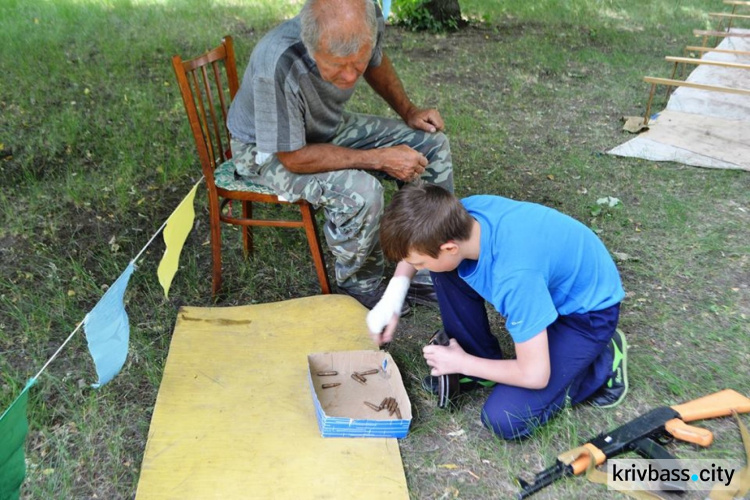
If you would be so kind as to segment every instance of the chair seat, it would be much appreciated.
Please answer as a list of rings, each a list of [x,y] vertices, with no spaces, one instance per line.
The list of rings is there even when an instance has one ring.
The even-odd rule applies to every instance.
[[[235,165],[232,160],[228,160],[217,166],[214,173],[216,187],[226,190],[248,192],[271,195],[277,194],[270,188],[254,182],[246,178],[235,176]]]

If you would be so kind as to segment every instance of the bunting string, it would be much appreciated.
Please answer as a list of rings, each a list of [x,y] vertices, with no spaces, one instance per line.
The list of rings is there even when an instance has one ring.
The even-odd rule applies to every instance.
[[[73,338],[79,330],[91,321],[92,314],[96,309],[96,305],[90,313],[85,316],[83,320],[79,322],[75,328],[36,374],[29,381],[27,388],[36,381],[49,366],[54,361]],[[130,262],[128,268],[131,268],[153,242],[156,238],[162,232],[169,222],[169,217],[155,232],[148,241],[138,253]],[[202,176],[195,184],[186,198],[190,198],[191,202],[194,194],[198,186],[204,179]],[[19,399],[25,395],[26,389],[10,404],[9,408],[18,402]],[[94,387],[98,387],[103,384],[100,376],[100,384],[93,384]],[[183,205],[186,200],[183,200],[178,207]],[[4,417],[6,412],[0,413]],[[125,277],[127,270],[121,278]],[[107,296],[106,292],[102,300]],[[97,305],[101,305],[101,300]],[[114,284],[108,291],[114,287]]]
[[[136,262],[151,244],[167,225],[168,219],[162,223],[162,224],[156,232],[152,236],[149,240],[144,246],[132,260],[132,262]]]
[[[84,325],[82,320],[70,334],[63,343],[49,359],[31,380],[37,380],[39,377],[46,369],[56,358],[60,353],[72,339],[74,336],[80,329]]]
[[[167,297],[172,278],[177,271],[181,250],[194,222],[194,196],[198,186],[205,179],[201,177],[167,220],[162,224],[118,278],[107,290],[94,307],[75,328],[14,400],[8,408],[0,414],[0,500],[18,500],[26,472],[24,452],[25,441],[28,430],[27,413],[28,394],[31,387],[68,344],[82,327],[85,331],[89,350],[95,365],[99,381],[91,386],[98,389],[119,373],[127,358],[129,338],[129,321],[124,305],[124,296],[130,277],[135,270],[135,263],[161,232],[164,236],[169,258],[166,250],[159,267],[158,276]]]

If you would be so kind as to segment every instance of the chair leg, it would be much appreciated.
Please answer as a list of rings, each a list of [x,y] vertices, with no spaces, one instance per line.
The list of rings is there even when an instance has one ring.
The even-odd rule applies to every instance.
[[[252,226],[242,226],[242,233],[244,254],[246,258],[252,254],[254,250],[253,231]],[[248,201],[242,201],[242,217],[245,219],[251,219],[253,211],[252,202]]]
[[[221,232],[218,208],[210,207],[210,236],[212,255],[212,295],[215,299],[221,288],[222,282],[222,267],[221,244]]]
[[[309,203],[304,203],[300,205],[304,227],[307,237],[321,288],[323,294],[331,294],[331,289],[329,279],[326,270],[325,262],[322,252],[313,210]]]

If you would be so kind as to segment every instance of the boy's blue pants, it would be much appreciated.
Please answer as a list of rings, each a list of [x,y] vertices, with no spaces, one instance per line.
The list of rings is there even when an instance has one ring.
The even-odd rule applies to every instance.
[[[535,427],[543,424],[563,408],[568,397],[573,405],[583,402],[605,383],[612,374],[612,352],[607,347],[616,330],[619,314],[619,304],[603,310],[558,317],[547,329],[551,372],[549,383],[546,388],[537,390],[499,384],[494,387],[483,408],[481,421],[498,435],[506,439],[519,439],[527,437]],[[498,339],[491,332],[483,298],[454,272],[431,273],[437,295],[444,328],[450,338],[455,338],[461,347],[469,354],[488,359],[502,359],[502,354]]]

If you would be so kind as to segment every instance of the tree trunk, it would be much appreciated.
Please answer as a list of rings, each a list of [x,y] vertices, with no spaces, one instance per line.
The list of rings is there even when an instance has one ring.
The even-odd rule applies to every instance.
[[[428,0],[425,5],[426,8],[435,20],[444,25],[449,22],[455,22],[457,26],[461,26],[463,22],[460,9],[459,0]]]

